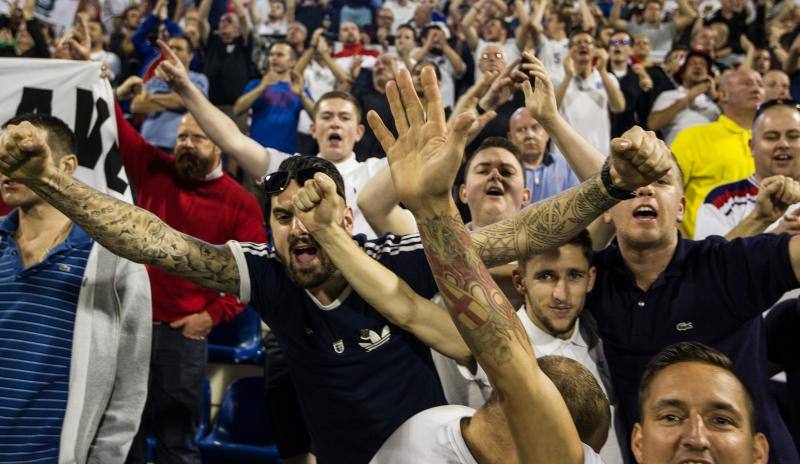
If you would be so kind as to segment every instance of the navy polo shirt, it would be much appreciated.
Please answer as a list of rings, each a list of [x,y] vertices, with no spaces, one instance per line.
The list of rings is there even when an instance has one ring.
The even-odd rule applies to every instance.
[[[288,368],[298,394],[298,400],[312,440],[314,450],[319,463],[366,463],[394,431],[408,419],[420,411],[446,403],[430,354],[430,349],[411,334],[392,324],[348,286],[331,305],[324,306],[305,290],[294,285],[271,245],[229,242],[239,268],[241,279],[240,299],[249,301],[273,331],[288,361]],[[362,234],[354,238],[366,253],[394,272],[423,297],[430,298],[436,293],[436,285],[425,257],[419,235],[399,236],[388,235],[368,242]]]
[[[789,256],[789,235],[762,234],[754,237],[729,241],[715,235],[699,242],[680,238],[674,256],[667,267],[647,291],[638,288],[632,273],[625,265],[616,241],[610,246],[595,255],[594,264],[597,268],[597,279],[587,303],[598,324],[614,387],[620,402],[619,410],[629,433],[639,416],[637,391],[640,379],[649,360],[668,345],[684,341],[697,341],[718,349],[732,360],[736,372],[754,394],[759,414],[759,430],[765,433],[770,442],[770,462],[791,463],[800,462],[789,433],[769,392],[765,340],[761,313],[777,301],[783,293],[799,286]]]

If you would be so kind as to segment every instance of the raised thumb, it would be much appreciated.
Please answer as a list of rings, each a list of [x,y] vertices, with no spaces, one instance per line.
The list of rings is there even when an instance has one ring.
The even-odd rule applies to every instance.
[[[621,153],[631,148],[632,144],[630,141],[622,138],[616,138],[611,141],[611,148],[612,152],[617,153]]]

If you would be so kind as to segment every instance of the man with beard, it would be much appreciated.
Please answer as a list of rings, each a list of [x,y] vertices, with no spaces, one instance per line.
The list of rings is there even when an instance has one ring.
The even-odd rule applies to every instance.
[[[128,463],[145,463],[147,433],[152,423],[157,441],[156,458],[158,462],[200,462],[199,451],[193,441],[199,421],[202,382],[206,372],[207,352],[206,336],[214,325],[232,318],[244,308],[233,297],[223,296],[148,265],[153,299],[153,342],[148,402],[140,428],[128,459]],[[174,157],[170,157],[145,141],[125,119],[118,105],[116,115],[119,146],[125,170],[137,195],[137,203],[177,229],[212,243],[220,243],[232,239],[254,241],[264,241],[263,215],[257,201],[222,170],[220,149],[211,142],[189,113],[183,117],[178,128]],[[117,91],[118,98],[126,97],[127,88],[124,83]]]
[[[357,161],[353,148],[363,135],[365,128],[360,123],[362,114],[358,101],[349,93],[337,91],[324,93],[315,103],[311,131],[319,146],[319,156],[333,163],[346,180],[347,188],[345,193],[350,205],[355,205],[358,191],[386,164],[385,159],[370,158],[362,162]],[[291,155],[274,149],[266,148],[237,130],[233,121],[216,108],[190,83],[185,66],[162,42],[162,50],[168,58],[158,68],[157,73],[169,82],[182,99],[204,132],[228,155],[236,159],[245,173],[256,180],[277,169],[280,163]],[[358,209],[354,207],[355,231],[371,237],[376,236]]]
[[[335,181],[337,195],[344,198],[344,181],[335,166],[320,157],[289,157],[263,182],[270,198],[270,222],[274,246],[230,241],[227,246],[215,246],[174,229],[146,210],[115,200],[57,172],[48,165],[51,155],[42,140],[25,125],[7,129],[0,142],[0,172],[31,187],[113,252],[182,276],[217,292],[227,293],[253,305],[275,332],[285,352],[320,463],[365,462],[400,424],[418,411],[443,403],[443,396],[426,347],[414,337],[392,325],[351,290],[340,271],[336,270],[294,213],[293,198],[299,186],[321,171]],[[641,154],[623,141],[622,147],[632,149],[612,158],[603,173],[559,195],[530,206],[511,219],[471,234],[475,248],[488,266],[494,266],[565,243],[616,201],[609,192],[645,185],[666,169],[662,151],[652,146]],[[356,239],[366,252],[386,265],[423,297],[430,297],[436,289],[418,236],[386,237],[370,241],[357,235]],[[430,110],[436,122],[435,131],[418,140],[444,144],[445,121],[433,71],[427,68],[421,75]],[[466,116],[459,119],[450,131],[455,143],[448,145],[448,160],[461,156],[472,121]],[[334,223],[352,233],[353,213],[343,205],[334,209]],[[382,142],[392,135],[372,112],[369,120]],[[398,72],[405,99],[414,91],[407,69]],[[394,108],[401,100],[397,84],[389,83],[387,93]],[[410,117],[416,127],[424,117],[422,110],[415,108]],[[400,134],[406,134],[409,127],[398,123]],[[435,178],[441,170],[434,169],[425,173]],[[453,178],[445,178],[447,195]],[[454,166],[447,166],[443,172],[450,173]]]

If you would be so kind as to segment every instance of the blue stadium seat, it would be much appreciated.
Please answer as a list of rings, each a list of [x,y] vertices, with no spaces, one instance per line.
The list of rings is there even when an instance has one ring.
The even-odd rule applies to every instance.
[[[201,407],[200,422],[198,430],[195,436],[195,443],[199,443],[202,438],[206,436],[209,430],[210,420],[211,392],[209,379],[203,379],[203,387]],[[147,438],[147,454],[146,458],[148,462],[154,462],[155,458],[155,453],[156,439],[152,435]]]
[[[268,421],[263,377],[244,377],[233,382],[226,391],[215,423],[210,433],[198,443],[201,451],[204,464],[222,464],[279,463],[278,451],[274,443]]]
[[[256,364],[260,365],[263,361],[263,355],[260,342],[261,336],[260,315],[250,307],[246,307],[242,312],[229,322],[217,325],[210,333],[208,339],[208,361],[211,362]]]

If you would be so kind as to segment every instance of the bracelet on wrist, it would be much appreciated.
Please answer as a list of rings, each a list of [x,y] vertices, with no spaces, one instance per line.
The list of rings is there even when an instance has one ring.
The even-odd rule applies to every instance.
[[[610,162],[608,158],[603,165],[601,172],[601,181],[608,194],[613,198],[620,200],[628,200],[636,197],[633,191],[625,190],[614,186],[613,183],[610,172]]]

